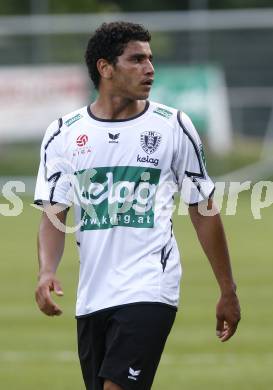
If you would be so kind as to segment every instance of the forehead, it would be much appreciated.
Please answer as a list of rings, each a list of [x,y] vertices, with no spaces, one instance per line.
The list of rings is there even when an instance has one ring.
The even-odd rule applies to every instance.
[[[149,43],[150,42],[134,41],[130,41],[125,47],[124,51],[122,55],[123,56],[128,56],[136,54],[143,54],[148,56],[152,55],[151,49]]]

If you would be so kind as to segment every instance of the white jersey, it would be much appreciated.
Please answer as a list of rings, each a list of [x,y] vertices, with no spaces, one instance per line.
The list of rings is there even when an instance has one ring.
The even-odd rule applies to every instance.
[[[202,146],[198,135],[188,115],[154,102],[147,102],[145,110],[140,114],[127,120],[102,120],[93,116],[88,107],[82,108],[52,123],[47,130],[41,148],[41,160],[35,194],[35,203],[40,204],[46,201],[55,202],[70,206],[74,203],[76,221],[80,227],[76,234],[80,255],[80,269],[77,299],[76,316],[82,316],[107,308],[126,304],[142,302],[154,302],[177,306],[179,298],[179,288],[181,273],[180,259],[177,245],[172,229],[172,221],[173,199],[175,192],[180,191],[186,204],[195,204],[211,196],[214,186],[207,174],[202,156]]]

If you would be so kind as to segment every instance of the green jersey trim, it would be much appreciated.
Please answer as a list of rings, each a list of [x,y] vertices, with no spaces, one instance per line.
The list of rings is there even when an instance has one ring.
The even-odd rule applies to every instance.
[[[155,113],[167,118],[168,120],[173,114],[172,112],[167,110],[160,107],[156,107],[154,111],[153,109],[153,113]]]
[[[65,121],[66,126],[68,126],[68,127],[72,125],[74,123],[81,119],[84,116],[80,114],[78,114],[74,116]]]

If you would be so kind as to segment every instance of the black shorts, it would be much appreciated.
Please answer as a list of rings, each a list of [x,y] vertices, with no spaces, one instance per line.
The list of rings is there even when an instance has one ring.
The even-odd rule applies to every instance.
[[[165,304],[157,303],[135,303],[100,311],[88,316],[77,318],[78,342],[78,350],[84,382],[87,390],[103,390],[103,380],[107,379],[120,386],[125,390],[150,390],[164,346],[174,321],[176,313],[176,308]]]

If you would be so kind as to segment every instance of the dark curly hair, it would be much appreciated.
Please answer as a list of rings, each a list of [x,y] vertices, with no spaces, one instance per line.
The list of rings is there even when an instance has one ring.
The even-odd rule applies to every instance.
[[[118,56],[122,55],[127,43],[130,41],[137,41],[150,42],[151,36],[148,30],[144,29],[141,25],[133,23],[125,22],[119,22],[103,23],[94,33],[89,40],[85,54],[85,59],[89,74],[93,82],[96,89],[98,88],[100,80],[100,75],[97,68],[97,62],[101,57],[114,65],[116,64]]]

